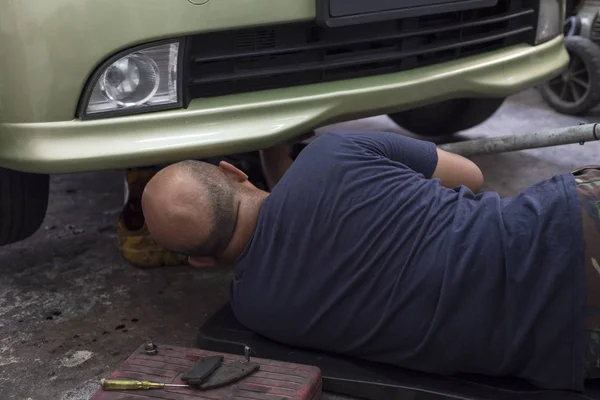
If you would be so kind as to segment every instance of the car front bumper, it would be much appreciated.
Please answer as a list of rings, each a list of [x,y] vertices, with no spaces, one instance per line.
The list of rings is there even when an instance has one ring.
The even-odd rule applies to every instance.
[[[85,121],[77,120],[31,123],[0,123],[0,166],[23,171],[42,173],[65,173],[124,168],[165,163],[192,158],[197,159],[260,149],[330,123],[367,116],[388,113],[442,100],[461,97],[504,97],[542,82],[554,75],[568,63],[568,55],[563,47],[562,36],[539,46],[520,45],[486,54],[424,68],[379,76],[192,101],[187,109],[160,112],[124,117]]]

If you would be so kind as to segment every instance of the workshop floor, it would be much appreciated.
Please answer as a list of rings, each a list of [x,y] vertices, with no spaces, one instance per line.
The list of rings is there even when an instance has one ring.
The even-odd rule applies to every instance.
[[[168,269],[144,270],[135,269],[124,262],[117,251],[115,225],[123,200],[123,175],[114,171],[70,176],[53,176],[49,212],[42,229],[27,241],[0,249],[0,399],[88,399],[98,388],[99,379],[110,374],[141,343],[149,338],[165,343],[193,346],[196,331],[208,315],[226,301],[230,273],[228,269],[193,270],[185,267]],[[533,182],[585,164],[600,163],[600,143],[588,143],[583,146],[575,145],[475,158],[486,176],[486,190],[494,190],[505,196],[514,194]],[[558,115],[547,107],[535,91],[527,91],[511,98],[494,117],[483,125],[460,136],[470,138],[518,133],[600,121],[600,112],[582,119]],[[399,130],[385,116],[335,125],[334,129]]]

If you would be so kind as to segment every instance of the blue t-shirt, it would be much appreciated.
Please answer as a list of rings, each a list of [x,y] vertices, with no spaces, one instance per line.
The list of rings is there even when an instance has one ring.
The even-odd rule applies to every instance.
[[[513,197],[501,198],[495,193],[474,194],[463,185],[454,189],[442,188],[438,179],[430,179],[438,162],[435,144],[394,134],[344,132],[324,134],[305,148],[262,206],[255,234],[236,266],[231,296],[232,307],[239,321],[256,332],[281,343],[350,355],[432,373],[451,374],[460,372],[525,378],[544,388],[583,390],[583,370],[583,251],[581,214],[573,175],[563,174],[537,183]]]

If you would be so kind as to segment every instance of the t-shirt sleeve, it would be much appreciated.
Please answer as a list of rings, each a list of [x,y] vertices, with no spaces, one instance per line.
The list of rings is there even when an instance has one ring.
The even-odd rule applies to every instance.
[[[403,164],[418,173],[422,174],[429,179],[432,177],[438,162],[437,147],[435,143],[416,139],[393,133],[381,132],[371,132],[363,133],[347,132],[349,133],[339,133],[349,138],[354,142],[365,149],[386,158]]]

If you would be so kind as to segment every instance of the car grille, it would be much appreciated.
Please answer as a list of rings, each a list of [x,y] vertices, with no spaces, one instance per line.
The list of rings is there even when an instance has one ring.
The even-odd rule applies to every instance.
[[[278,25],[249,29],[215,32],[191,36],[187,42],[184,81],[186,104],[192,99],[304,85],[404,71],[487,52],[520,43],[533,44],[537,21],[537,0],[500,0],[496,6],[479,9],[350,26],[331,28],[322,27],[314,23],[301,23]]]

